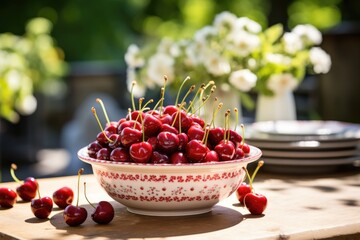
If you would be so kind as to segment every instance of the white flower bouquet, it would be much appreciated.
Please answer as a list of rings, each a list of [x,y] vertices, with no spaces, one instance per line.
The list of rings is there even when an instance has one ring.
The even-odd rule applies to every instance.
[[[310,25],[298,25],[289,32],[284,32],[283,26],[279,24],[270,27],[264,30],[258,23],[245,17],[239,17],[229,12],[222,12],[215,17],[213,24],[198,30],[191,39],[185,39],[174,41],[167,39],[162,39],[155,49],[150,50],[145,46],[142,50],[135,44],[130,45],[125,56],[127,67],[127,80],[129,89],[133,80],[138,83],[134,91],[135,95],[142,96],[147,88],[152,88],[164,85],[163,76],[166,75],[168,79],[168,85],[175,90],[188,75],[193,81],[201,83],[213,80],[218,87],[225,87],[229,89],[236,89],[243,94],[251,90],[269,96],[285,90],[294,90],[307,74],[319,74],[328,72],[331,65],[331,60],[328,54],[318,46],[322,41],[322,35],[316,28]],[[246,106],[249,101],[245,94],[240,95],[246,98],[241,100]]]

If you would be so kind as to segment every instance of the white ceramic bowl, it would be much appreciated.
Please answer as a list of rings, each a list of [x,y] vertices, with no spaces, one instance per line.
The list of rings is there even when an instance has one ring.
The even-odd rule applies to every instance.
[[[243,180],[245,176],[244,167],[260,158],[262,154],[261,150],[253,146],[250,146],[251,150],[248,157],[238,160],[208,163],[184,164],[179,165],[167,164],[142,164],[114,162],[94,159],[88,156],[86,147],[79,150],[78,155],[79,159],[92,165],[93,172],[97,180],[101,186],[113,199],[127,207],[127,210],[133,213],[145,215],[162,216],[175,216],[199,214],[211,211],[212,207],[220,201],[226,198],[232,194]]]

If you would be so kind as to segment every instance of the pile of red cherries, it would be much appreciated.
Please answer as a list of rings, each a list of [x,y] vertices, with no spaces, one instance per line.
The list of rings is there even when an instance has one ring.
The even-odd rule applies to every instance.
[[[92,111],[99,124],[101,131],[97,134],[96,139],[87,146],[87,151],[89,156],[97,159],[118,162],[150,163],[155,164],[173,164],[196,163],[226,161],[245,158],[250,152],[250,148],[244,141],[244,137],[236,131],[236,123],[234,129],[230,129],[230,116],[232,113],[229,109],[225,111],[224,118],[224,126],[215,126],[214,122],[214,118],[222,107],[222,103],[217,103],[217,97],[214,98],[214,108],[212,114],[213,118],[208,124],[197,114],[199,107],[196,109],[193,103],[199,101],[200,108],[211,98],[211,94],[215,89],[214,85],[211,89],[210,94],[206,97],[202,97],[207,85],[202,84],[192,99],[188,103],[185,100],[189,93],[195,89],[195,86],[191,86],[188,92],[180,103],[177,98],[175,104],[171,105],[163,106],[164,87],[162,88],[161,97],[153,109],[146,107],[154,101],[151,100],[144,104],[144,98],[139,99],[139,106],[135,108],[134,99],[132,98],[133,108],[129,110],[127,116],[115,122],[109,121],[103,102],[99,99],[95,99],[102,107],[107,122],[104,129],[100,122],[95,108],[93,106]],[[233,114],[238,114],[238,110],[235,108]]]

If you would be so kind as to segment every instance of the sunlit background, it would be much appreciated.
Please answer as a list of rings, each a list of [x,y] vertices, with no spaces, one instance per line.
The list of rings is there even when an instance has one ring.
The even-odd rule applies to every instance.
[[[359,36],[360,1],[354,0],[224,0],[220,1],[210,0],[111,0],[98,1],[66,0],[59,1],[39,0],[28,1],[2,0],[0,4],[0,155],[1,175],[0,180],[9,180],[9,167],[12,162],[17,163],[19,168],[26,170],[19,173],[20,177],[27,177],[30,173],[38,177],[75,174],[81,165],[76,156],[76,150],[92,141],[99,130],[90,110],[97,97],[101,97],[106,104],[111,118],[116,120],[126,113],[129,102],[129,95],[126,89],[126,82],[124,55],[128,46],[133,42],[140,45],[168,37],[176,39],[189,37],[198,29],[211,23],[216,14],[223,11],[230,11],[239,16],[245,16],[258,21],[264,28],[281,22],[288,30],[298,24],[310,23],[322,31],[324,39],[322,46],[332,57],[333,66],[329,74],[322,76],[318,79],[308,78],[297,90],[297,101],[298,117],[302,119],[315,119],[334,120],[360,123],[360,115],[356,106],[360,106],[358,69],[360,53]],[[244,115],[249,119],[253,118],[253,112],[245,110]],[[27,97],[33,93],[35,98]]]

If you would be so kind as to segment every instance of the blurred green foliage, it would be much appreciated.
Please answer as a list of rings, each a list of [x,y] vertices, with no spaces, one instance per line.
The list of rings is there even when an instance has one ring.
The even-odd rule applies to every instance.
[[[287,20],[287,13],[289,17],[289,27],[293,26],[299,23],[310,23],[323,30],[338,24],[341,19],[341,3],[353,1],[339,0],[294,0],[290,1],[276,0],[224,0],[220,1],[212,0],[119,0],[90,1],[80,0],[64,0],[60,1],[42,0],[23,1],[17,0],[1,0],[0,5],[0,32],[11,32],[22,36],[24,23],[35,17],[43,17],[49,19],[54,25],[53,35],[59,45],[64,49],[66,60],[71,61],[102,60],[114,60],[123,62],[123,56],[126,49],[133,42],[141,44],[145,41],[165,36],[175,38],[182,38],[191,36],[196,30],[210,23],[216,14],[225,10],[230,11],[239,16],[245,16],[258,22],[264,27],[269,26],[269,18],[274,17],[275,11],[275,18]]]
[[[36,98],[32,95],[35,90],[49,94],[56,95],[60,93],[62,88],[60,80],[66,71],[66,64],[63,59],[64,53],[55,44],[53,39],[50,34],[51,33],[52,25],[50,21],[44,18],[34,18],[26,24],[26,31],[24,35],[19,36],[12,33],[4,33],[0,34],[0,117],[4,118],[11,122],[17,122],[19,119],[19,114],[26,115],[33,113],[37,106]]]

